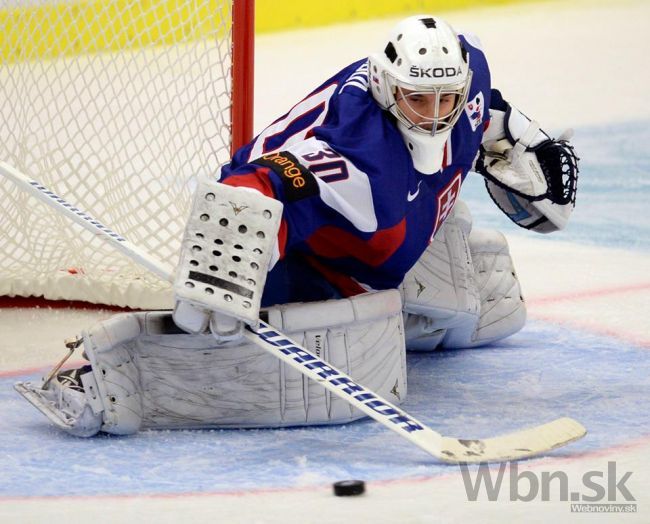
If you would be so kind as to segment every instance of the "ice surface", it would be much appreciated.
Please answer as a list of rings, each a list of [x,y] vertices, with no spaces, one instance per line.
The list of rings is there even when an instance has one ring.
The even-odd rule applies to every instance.
[[[310,486],[318,486],[342,478],[360,478],[371,481],[438,475],[458,470],[456,466],[442,464],[374,422],[365,421],[343,426],[273,430],[149,431],[130,437],[101,436],[90,439],[72,438],[60,432],[10,388],[15,379],[36,379],[40,375],[0,378],[0,446],[6,459],[0,484],[0,493],[12,496],[26,496],[222,492]],[[409,397],[403,407],[419,419],[447,435],[467,438],[492,436],[566,416],[576,418],[590,430],[587,438],[548,455],[563,458],[587,451],[604,450],[644,436],[650,427],[650,413],[641,399],[650,399],[650,362],[647,349],[621,344],[618,340],[532,321],[523,332],[492,348],[408,355]],[[59,473],[66,471],[66,479],[63,483]]]

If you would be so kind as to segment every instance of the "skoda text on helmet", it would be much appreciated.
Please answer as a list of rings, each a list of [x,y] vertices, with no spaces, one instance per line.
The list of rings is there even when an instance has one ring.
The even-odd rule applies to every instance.
[[[392,31],[384,51],[369,55],[369,78],[373,97],[382,108],[389,111],[396,117],[398,127],[410,152],[415,168],[425,174],[434,174],[442,167],[444,145],[463,110],[471,83],[472,73],[469,68],[469,58],[452,27],[441,19],[426,15],[417,15],[401,21]]]

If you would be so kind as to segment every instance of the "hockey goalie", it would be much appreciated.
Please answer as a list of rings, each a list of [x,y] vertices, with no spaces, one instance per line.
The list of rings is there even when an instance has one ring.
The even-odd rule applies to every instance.
[[[21,383],[16,388],[57,425],[75,436],[90,436],[99,432],[131,434],[145,428],[267,427],[344,423],[360,418],[364,414],[243,338],[244,325],[255,327],[261,318],[373,391],[398,404],[407,396],[405,351],[476,347],[498,341],[522,329],[526,318],[525,304],[505,237],[499,232],[473,228],[470,210],[458,197],[469,170],[483,174],[488,192],[500,210],[520,226],[544,234],[564,228],[576,201],[577,158],[567,136],[554,139],[512,105],[491,84],[489,67],[477,37],[457,33],[441,18],[420,14],[397,24],[381,51],[349,65],[322,84],[235,154],[216,179],[199,183],[184,236],[174,287],[176,304],[173,312],[122,313],[87,330],[71,348],[82,343],[87,364],[77,369],[55,370],[39,384]]]

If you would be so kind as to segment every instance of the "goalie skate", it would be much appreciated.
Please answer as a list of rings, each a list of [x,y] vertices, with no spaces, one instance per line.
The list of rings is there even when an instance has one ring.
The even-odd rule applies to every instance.
[[[58,427],[75,436],[84,437],[94,435],[99,431],[102,424],[102,416],[94,413],[87,401],[83,388],[92,386],[86,384],[82,378],[87,374],[91,374],[89,367],[65,371],[44,380],[40,387],[28,382],[18,382],[13,388]]]

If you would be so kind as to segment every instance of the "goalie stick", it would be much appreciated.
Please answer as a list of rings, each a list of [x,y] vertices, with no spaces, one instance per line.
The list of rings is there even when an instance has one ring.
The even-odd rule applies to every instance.
[[[260,320],[258,329],[254,331],[249,327],[243,331],[245,338],[321,385],[359,410],[442,461],[452,463],[500,462],[520,459],[546,452],[579,439],[586,434],[585,428],[575,420],[564,417],[539,426],[496,437],[484,439],[462,439],[444,436],[430,428],[404,411],[363,386],[344,373],[314,355],[268,324]],[[175,279],[172,270],[106,226],[39,183],[29,178],[4,162],[0,162],[0,173],[20,187],[83,227],[106,240],[122,253],[170,283]]]

